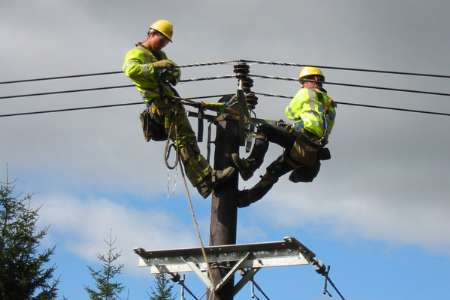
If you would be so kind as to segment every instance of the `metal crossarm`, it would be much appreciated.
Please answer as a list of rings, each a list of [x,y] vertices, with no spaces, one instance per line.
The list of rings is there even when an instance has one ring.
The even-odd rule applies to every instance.
[[[210,246],[204,248],[207,258],[210,265],[221,265],[231,269],[228,272],[218,284],[214,286],[207,274],[208,269],[202,253],[201,248],[192,248],[150,251],[140,248],[134,250],[136,254],[140,257],[139,266],[149,267],[152,274],[168,273],[172,275],[182,272],[191,272],[195,273],[208,289],[218,291],[232,278],[236,271],[240,270],[242,277],[239,282],[235,285],[233,294],[237,294],[247,282],[252,281],[255,274],[261,269],[267,267],[314,264],[315,260],[315,254],[296,239],[291,237],[286,237],[282,241],[261,243],[232,245]]]
[[[251,244],[227,245],[205,247],[205,251],[209,262],[213,264],[227,264],[231,267],[245,256],[247,256],[240,264],[239,269],[273,267],[277,266],[300,265],[305,265],[310,263],[312,258],[315,256],[313,252],[294,238],[285,238],[283,241]],[[207,270],[200,248],[195,248],[164,250],[148,251],[140,248],[133,250],[140,256],[139,266],[147,266],[151,268],[151,273],[157,274],[169,272],[173,273],[184,272],[192,272],[192,268],[186,262],[190,262],[196,265],[198,269],[204,272]]]

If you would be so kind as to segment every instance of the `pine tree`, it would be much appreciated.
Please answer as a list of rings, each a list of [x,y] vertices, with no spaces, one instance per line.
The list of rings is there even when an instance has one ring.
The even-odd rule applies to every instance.
[[[13,186],[8,182],[0,184],[0,299],[6,300],[27,299],[55,299],[57,295],[57,288],[58,280],[53,279],[54,272],[56,268],[55,266],[46,267],[46,266],[54,252],[54,247],[46,249],[39,253],[40,245],[41,240],[46,236],[48,228],[37,230],[38,210],[30,208],[31,195],[27,195],[20,199],[13,194]]]
[[[91,275],[95,281],[96,285],[96,289],[95,290],[88,287],[85,288],[91,300],[114,300],[119,299],[120,294],[124,288],[123,284],[115,280],[116,276],[120,275],[124,266],[121,264],[115,264],[121,255],[114,246],[116,241],[110,234],[109,239],[105,241],[107,248],[107,254],[100,254],[96,257],[101,261],[102,265],[101,270],[96,270],[92,267],[88,266]]]
[[[175,300],[175,297],[172,292],[173,286],[174,285],[170,284],[170,280],[163,274],[157,274],[155,277],[155,281],[156,287],[152,289],[152,292],[150,296],[149,300]]]

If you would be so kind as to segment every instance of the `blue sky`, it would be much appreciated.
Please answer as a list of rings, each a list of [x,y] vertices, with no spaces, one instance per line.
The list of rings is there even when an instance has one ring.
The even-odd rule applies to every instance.
[[[418,1],[298,1],[266,2],[258,0],[240,1],[176,1],[154,2],[19,0],[12,3],[0,1],[0,36],[4,42],[0,48],[0,81],[47,76],[120,70],[124,53],[144,37],[149,24],[160,18],[170,19],[175,25],[174,42],[166,48],[168,55],[180,64],[228,60],[237,58],[445,74],[450,74],[448,27],[449,2],[444,0]],[[338,109],[335,129],[330,143],[333,159],[323,164],[320,174],[312,184],[293,184],[283,177],[264,200],[239,211],[238,242],[245,243],[281,240],[286,235],[294,236],[313,250],[321,260],[330,265],[332,278],[348,299],[449,299],[450,265],[450,195],[449,118],[445,117],[358,108],[341,105]],[[162,143],[144,143],[139,126],[138,115],[142,107],[130,107],[8,118],[0,118],[0,167],[8,164],[9,176],[16,180],[16,192],[33,192],[36,205],[41,206],[40,224],[51,226],[44,246],[56,245],[54,260],[61,279],[60,294],[72,299],[88,299],[83,287],[92,283],[86,266],[96,264],[96,255],[105,251],[104,240],[111,230],[116,237],[125,267],[121,280],[129,289],[129,299],[144,299],[153,281],[147,270],[138,268],[133,248],[160,249],[198,246],[180,174],[167,172],[162,161]],[[322,294],[322,279],[308,266],[262,270],[256,278],[272,299],[327,299]],[[140,101],[139,95],[133,88],[106,91],[1,100],[1,113]],[[450,112],[448,97],[326,86],[334,100],[371,104]],[[449,92],[448,79],[419,78],[325,70],[328,81]],[[108,76],[0,86],[1,95],[93,87],[130,83],[122,74]],[[235,80],[223,80],[181,84],[177,88],[183,97],[235,92]],[[256,111],[259,117],[282,119],[286,100],[261,97]],[[257,79],[254,91],[293,95],[299,87],[294,83]],[[232,74],[232,65],[182,69],[182,78]],[[210,201],[201,199],[191,188],[204,239],[208,238]],[[299,68],[250,65],[253,73],[296,77]],[[197,278],[189,275],[188,282],[199,296],[204,290]],[[271,145],[263,168],[282,151],[279,147]],[[174,193],[167,194],[169,174],[175,180]],[[250,299],[250,291],[246,288],[236,299]],[[256,179],[240,183],[240,188],[252,186]]]

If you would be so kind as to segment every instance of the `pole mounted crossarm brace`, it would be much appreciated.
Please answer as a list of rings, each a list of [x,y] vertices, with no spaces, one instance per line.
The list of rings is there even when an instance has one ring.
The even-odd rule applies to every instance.
[[[214,287],[207,275],[208,267],[205,262],[201,248],[174,249],[168,250],[147,251],[141,248],[135,249],[135,253],[140,257],[139,265],[149,267],[152,274],[167,273],[172,274],[188,272],[192,272],[196,274],[205,285],[211,290],[218,291],[228,283],[237,271],[241,271],[242,277],[234,287],[233,293],[237,294],[255,275],[261,268],[298,265],[312,265],[321,270],[320,266],[323,265],[316,257],[312,251],[299,241],[293,237],[285,237],[282,241],[261,243],[212,246],[203,247],[208,261],[211,265],[229,265],[230,269],[226,275]]]

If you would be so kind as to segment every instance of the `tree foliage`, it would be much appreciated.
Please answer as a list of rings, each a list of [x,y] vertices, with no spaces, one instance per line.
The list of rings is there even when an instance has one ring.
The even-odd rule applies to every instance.
[[[8,182],[0,184],[0,299],[6,300],[27,299],[55,299],[57,294],[57,288],[58,280],[53,279],[55,266],[46,267],[54,251],[54,247],[40,251],[40,242],[46,236],[48,228],[38,230],[36,224],[38,220],[38,209],[34,209],[30,208],[31,195],[27,195],[22,198],[14,197],[13,186]]]
[[[173,286],[170,282],[170,280],[163,274],[157,274],[155,277],[155,286],[152,290],[152,292],[149,299],[152,300],[175,300],[175,297],[172,292]]]
[[[116,276],[120,275],[124,266],[116,263],[121,255],[114,246],[115,242],[110,233],[109,239],[105,241],[107,248],[106,254],[100,254],[97,256],[101,263],[102,267],[98,270],[88,266],[91,275],[95,281],[96,285],[95,289],[88,287],[85,288],[91,300],[113,300],[120,299],[120,294],[124,288],[123,284],[116,280]]]

